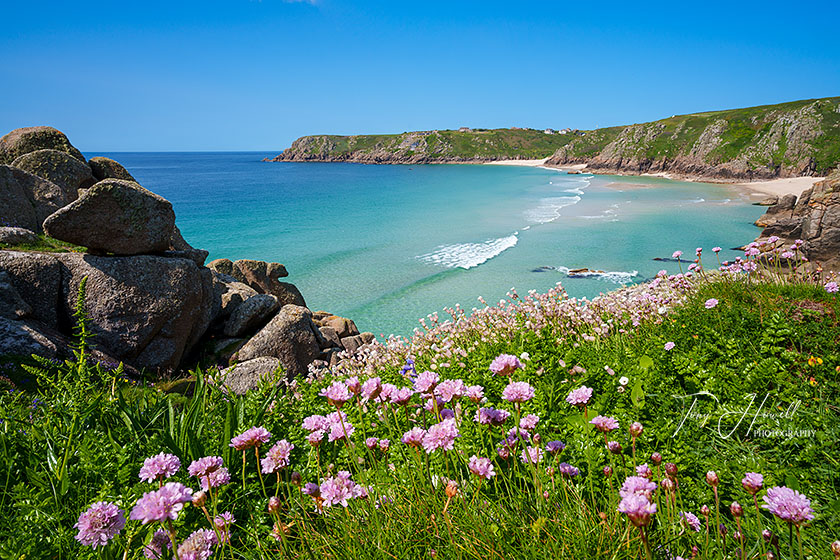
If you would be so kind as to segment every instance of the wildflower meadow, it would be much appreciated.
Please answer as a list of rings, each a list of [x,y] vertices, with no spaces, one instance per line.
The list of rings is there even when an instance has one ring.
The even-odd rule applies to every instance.
[[[90,362],[82,297],[77,312],[80,336],[75,360],[52,362],[34,357],[4,366],[0,399],[0,558],[220,558],[314,558],[840,559],[840,307],[835,280],[802,260],[797,243],[787,248],[772,240],[748,245],[742,258],[705,267],[702,249],[688,262],[675,253],[681,272],[586,300],[570,298],[560,285],[544,294],[509,292],[507,299],[469,311],[456,307],[422,320],[416,335],[368,345],[333,368],[316,361],[306,377],[289,380],[280,370],[244,397],[229,393],[218,371],[195,369],[185,392],[169,391],[167,384],[127,378],[120,368]]]

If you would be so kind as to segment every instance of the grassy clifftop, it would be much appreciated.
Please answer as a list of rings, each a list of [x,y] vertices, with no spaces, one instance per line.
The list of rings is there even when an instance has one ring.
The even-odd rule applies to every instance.
[[[585,163],[594,171],[633,173],[666,171],[684,175],[719,178],[746,179],[825,174],[840,163],[840,96],[747,108],[680,115],[652,122],[584,131],[548,134],[541,130],[519,129],[408,132],[400,134],[344,136],[327,135],[302,137],[272,161],[348,161],[364,163],[438,163],[550,157],[549,164]]]

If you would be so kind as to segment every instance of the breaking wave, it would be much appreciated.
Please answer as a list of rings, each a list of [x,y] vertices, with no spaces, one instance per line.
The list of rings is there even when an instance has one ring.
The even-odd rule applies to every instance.
[[[518,231],[508,236],[495,239],[489,239],[483,242],[475,243],[463,243],[439,246],[435,251],[416,257],[422,260],[450,268],[458,268],[469,269],[480,265],[497,256],[506,250],[515,246],[518,242]]]
[[[633,282],[637,279],[639,275],[637,270],[629,271],[588,271],[571,273],[571,269],[561,266],[554,269],[572,278],[596,278],[616,284],[628,284]]]

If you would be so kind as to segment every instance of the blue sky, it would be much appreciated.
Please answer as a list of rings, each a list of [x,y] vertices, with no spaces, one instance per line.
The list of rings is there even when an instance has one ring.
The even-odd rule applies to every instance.
[[[829,29],[840,19],[840,2],[676,2],[441,2],[316,0],[311,2],[229,0],[196,2],[121,1],[93,2],[5,2],[0,30],[0,134],[20,126],[47,124],[63,130],[82,151],[251,150],[279,151],[300,135],[319,133],[374,133],[437,128],[522,126],[584,129],[652,120],[676,114],[840,95],[840,43]]]

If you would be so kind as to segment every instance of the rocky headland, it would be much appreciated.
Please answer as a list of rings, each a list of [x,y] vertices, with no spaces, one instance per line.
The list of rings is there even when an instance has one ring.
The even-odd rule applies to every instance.
[[[25,358],[32,354],[60,358],[72,355],[74,310],[81,283],[86,280],[85,305],[94,359],[112,364],[122,362],[133,375],[170,376],[198,364],[219,366],[229,387],[239,393],[257,385],[261,377],[282,368],[289,378],[304,372],[316,359],[332,364],[375,340],[371,333],[360,333],[353,321],[324,311],[309,311],[302,294],[293,284],[279,280],[289,275],[283,264],[252,260],[216,260],[204,265],[209,252],[189,246],[177,228],[175,213],[169,201],[144,188],[116,161],[98,157],[87,161],[62,132],[47,126],[18,129],[0,138],[0,357]]]
[[[582,164],[587,172],[611,174],[643,174],[666,173],[676,178],[725,182],[755,181],[786,177],[824,176],[840,163],[840,96],[748,108],[681,115],[647,123],[590,130],[476,129],[412,132],[399,134],[342,136],[334,135],[305,136],[295,141],[290,148],[269,161],[317,162],[348,162],[382,164],[477,163],[505,160],[548,158],[544,165],[560,167]]]

